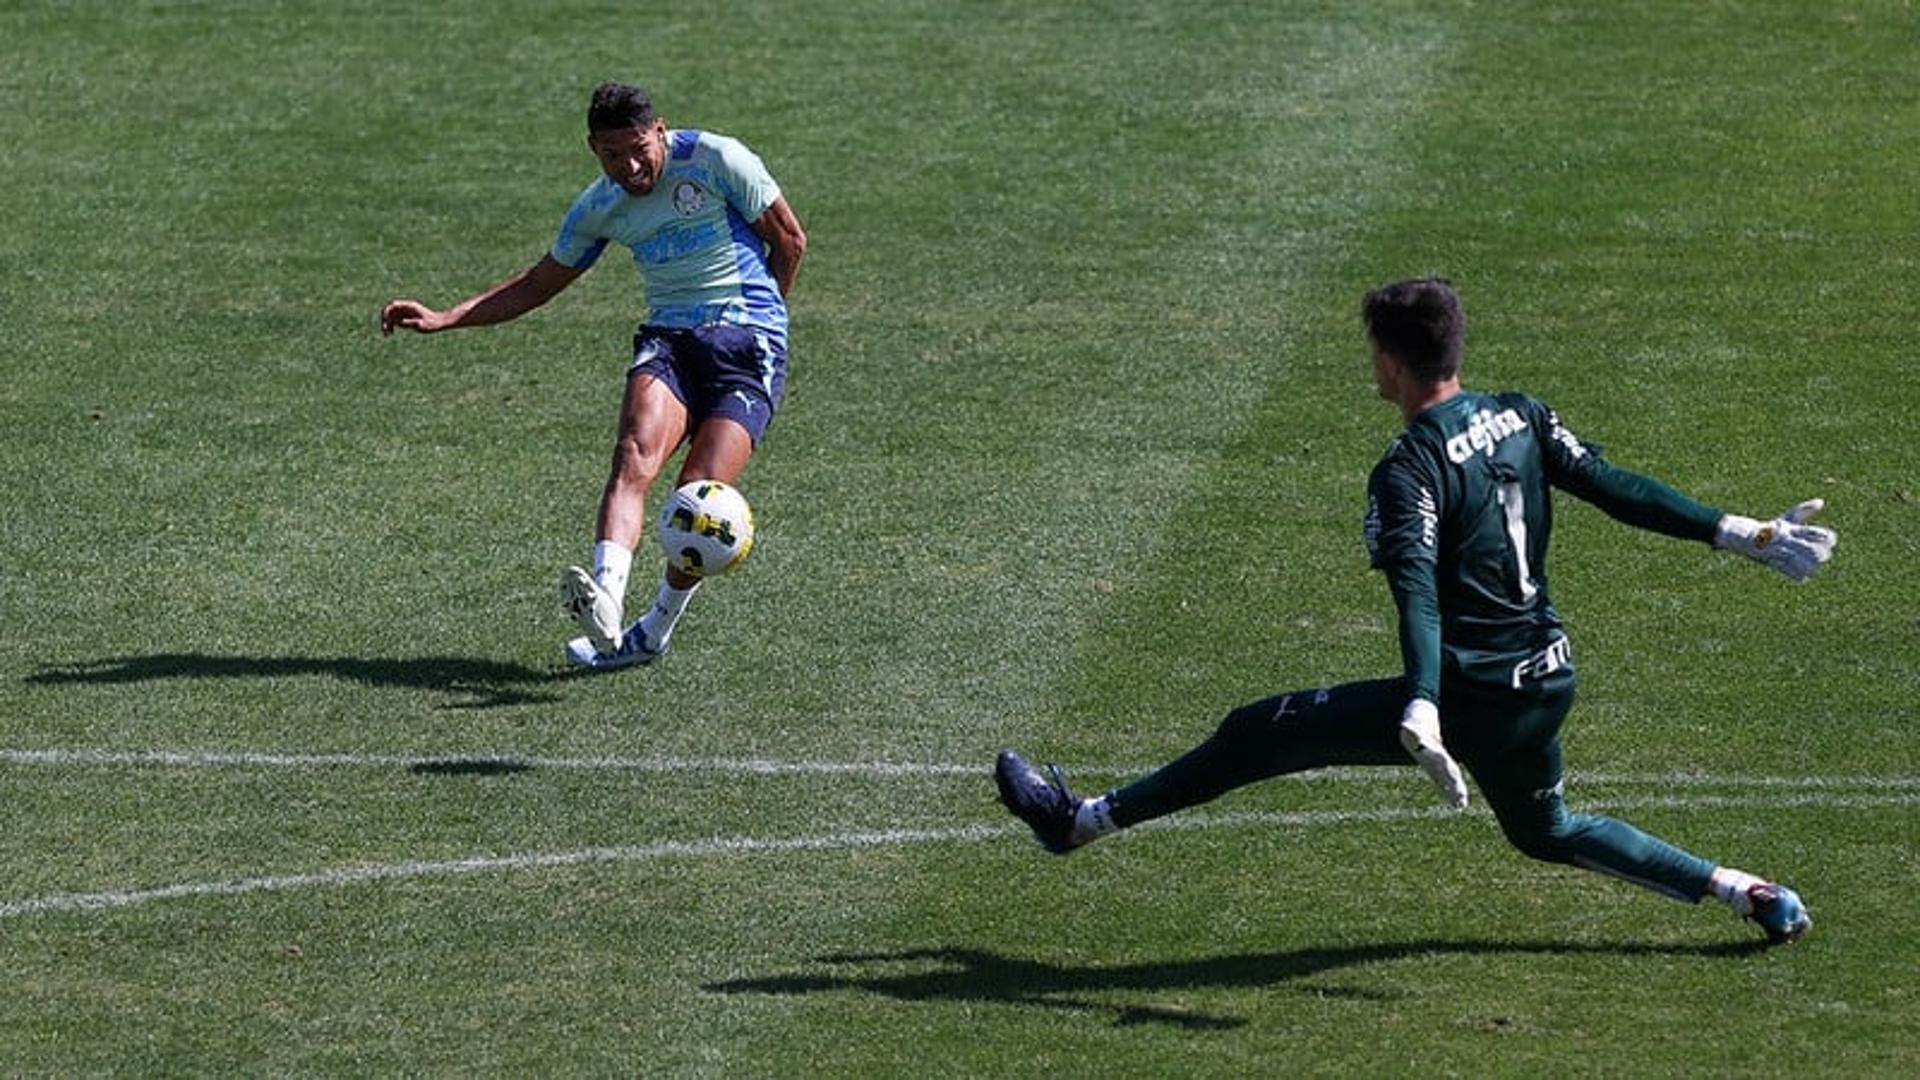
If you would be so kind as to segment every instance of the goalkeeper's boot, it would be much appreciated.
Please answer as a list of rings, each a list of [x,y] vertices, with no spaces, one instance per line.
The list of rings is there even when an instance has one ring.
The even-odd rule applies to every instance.
[[[637,622],[625,631],[617,648],[609,652],[599,651],[588,637],[578,637],[566,642],[565,651],[568,661],[577,666],[598,670],[612,670],[651,662],[667,652],[668,642],[663,642],[657,647],[650,645],[641,625]]]
[[[595,650],[607,654],[617,653],[622,645],[620,623],[622,613],[620,600],[598,584],[587,571],[577,566],[568,566],[562,575],[559,586],[560,601],[563,608],[577,623]]]
[[[1058,766],[1050,764],[1051,779],[1044,777],[1016,752],[1009,749],[1000,751],[996,762],[995,777],[1002,803],[1017,817],[1030,827],[1040,845],[1053,854],[1067,854],[1082,843],[1074,837],[1075,818],[1079,803],[1066,786],[1064,776]]]
[[[1752,907],[1749,918],[1764,929],[1770,945],[1783,945],[1798,941],[1812,926],[1810,915],[1798,894],[1790,888],[1776,883],[1763,883],[1749,887],[1748,894]]]

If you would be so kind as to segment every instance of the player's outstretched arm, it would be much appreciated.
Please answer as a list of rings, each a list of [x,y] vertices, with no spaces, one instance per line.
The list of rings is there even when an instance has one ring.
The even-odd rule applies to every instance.
[[[412,299],[396,299],[386,304],[381,313],[381,333],[388,336],[398,329],[406,329],[421,333],[430,333],[462,327],[488,325],[512,320],[542,305],[569,286],[583,271],[560,263],[547,254],[532,267],[442,312]]]
[[[1714,547],[1736,552],[1771,567],[1796,582],[1808,580],[1831,557],[1837,542],[1837,534],[1831,529],[1805,523],[1825,506],[1823,500],[1815,498],[1800,503],[1773,520],[1765,522],[1738,515],[1727,514],[1720,518],[1713,540]]]

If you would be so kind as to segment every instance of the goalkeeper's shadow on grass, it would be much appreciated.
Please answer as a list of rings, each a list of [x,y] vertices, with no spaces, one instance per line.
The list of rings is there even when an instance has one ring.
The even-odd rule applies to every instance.
[[[462,657],[371,658],[357,657],[257,657],[178,653],[100,659],[52,666],[26,677],[25,682],[40,685],[114,685],[177,680],[323,676],[374,687],[437,691],[457,698],[441,707],[453,709],[480,709],[555,703],[562,698],[539,688],[579,677],[577,673],[540,670],[513,663]]]
[[[1114,993],[1280,988],[1317,996],[1387,1003],[1402,997],[1401,993],[1313,980],[1345,969],[1439,955],[1691,956],[1705,958],[1748,956],[1765,950],[1765,942],[1745,941],[1710,945],[1592,944],[1426,939],[1343,948],[1313,948],[1124,965],[1071,965],[1008,957],[988,950],[946,947],[883,953],[834,953],[814,958],[826,971],[712,982],[702,988],[713,993],[791,995],[855,990],[912,1002],[1002,1003],[1111,1016],[1114,1026],[1156,1023],[1197,1030],[1229,1030],[1249,1023],[1244,1017],[1211,1014],[1174,1004],[1109,1002],[1093,996]]]

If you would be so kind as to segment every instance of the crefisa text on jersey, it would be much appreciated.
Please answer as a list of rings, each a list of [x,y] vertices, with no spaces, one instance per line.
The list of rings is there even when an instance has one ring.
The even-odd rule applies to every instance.
[[[1500,441],[1527,428],[1527,424],[1515,409],[1509,408],[1497,413],[1484,409],[1478,411],[1472,416],[1467,430],[1448,439],[1446,443],[1446,450],[1451,461],[1457,464],[1465,463],[1476,451],[1491,456]]]

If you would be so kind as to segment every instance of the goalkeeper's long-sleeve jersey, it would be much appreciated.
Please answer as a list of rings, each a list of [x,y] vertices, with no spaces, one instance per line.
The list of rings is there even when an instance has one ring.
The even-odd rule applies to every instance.
[[[1598,448],[1575,437],[1545,404],[1519,393],[1486,394],[1464,391],[1418,415],[1394,441],[1370,475],[1365,533],[1372,566],[1385,572],[1399,611],[1399,636],[1409,695],[1439,702],[1443,677],[1517,688],[1531,672],[1556,663],[1551,652],[1565,635],[1549,598],[1547,561],[1552,523],[1551,488],[1560,488],[1630,525],[1680,538],[1711,542],[1721,513],[1654,479],[1605,462]]]

